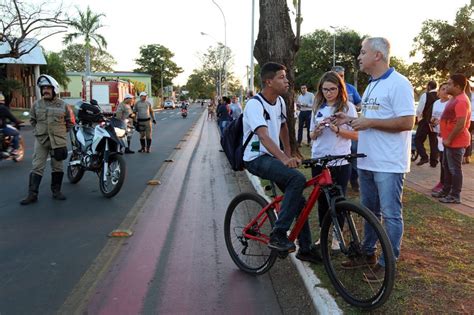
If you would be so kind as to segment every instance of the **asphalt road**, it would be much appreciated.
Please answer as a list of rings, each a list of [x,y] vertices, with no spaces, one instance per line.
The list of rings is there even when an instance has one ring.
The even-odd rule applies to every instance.
[[[106,199],[100,194],[97,175],[87,172],[79,183],[74,185],[64,181],[63,192],[67,197],[67,201],[56,201],[51,198],[50,185],[50,171],[48,166],[41,184],[38,203],[27,206],[20,206],[19,201],[26,196],[28,176],[30,170],[33,141],[30,126],[22,130],[27,150],[25,160],[20,163],[6,161],[0,162],[0,177],[2,185],[0,195],[0,314],[51,314],[57,311],[75,285],[107,242],[107,234],[119,226],[146,187],[147,181],[154,177],[164,161],[171,153],[202,112],[201,106],[192,105],[187,119],[182,119],[178,109],[157,112],[157,124],[154,128],[154,140],[151,154],[138,153],[125,156],[127,164],[127,177],[121,191],[113,199]],[[132,149],[137,150],[139,146],[138,134],[134,134]]]

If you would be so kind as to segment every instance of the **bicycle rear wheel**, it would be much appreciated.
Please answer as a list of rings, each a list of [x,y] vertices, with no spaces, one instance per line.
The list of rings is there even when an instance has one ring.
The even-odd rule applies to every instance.
[[[242,270],[250,274],[259,275],[268,271],[273,265],[277,257],[277,252],[272,250],[267,247],[268,239],[276,218],[275,214],[271,208],[265,213],[247,230],[244,229],[249,223],[257,217],[260,212],[268,203],[263,197],[255,193],[242,193],[235,197],[229,205],[226,213],[224,225],[224,230],[226,246],[231,257],[235,264]]]
[[[384,304],[389,297],[393,288],[395,275],[395,260],[391,244],[384,229],[374,214],[368,209],[357,203],[346,201],[336,203],[336,211],[344,245],[337,250],[331,247],[333,239],[337,239],[334,224],[330,212],[325,216],[321,232],[321,249],[324,265],[330,279],[336,290],[349,304],[368,310],[374,309]],[[363,246],[364,230],[368,225],[372,228],[377,238],[375,255],[377,259],[371,261],[366,259],[366,253]],[[385,269],[383,275],[378,276],[379,282],[368,281],[368,277],[375,275],[374,263],[384,255]],[[348,267],[347,262],[352,262],[352,266]]]

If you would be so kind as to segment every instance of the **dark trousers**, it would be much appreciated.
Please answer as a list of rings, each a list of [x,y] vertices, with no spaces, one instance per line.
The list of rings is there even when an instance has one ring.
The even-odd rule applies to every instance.
[[[421,160],[425,160],[429,158],[424,147],[424,143],[427,137],[429,138],[430,150],[430,155],[429,159],[431,165],[436,165],[438,160],[438,152],[437,145],[438,145],[436,133],[432,132],[430,128],[429,123],[426,119],[423,119],[419,122],[415,137],[415,141],[416,149],[420,156]]]
[[[350,180],[351,186],[354,190],[354,188],[359,188],[358,178],[357,163],[357,159],[352,159],[350,162],[351,166],[350,171]],[[351,154],[357,154],[358,141],[356,140],[351,140]]]
[[[443,188],[443,192],[457,198],[460,198],[463,180],[462,163],[462,159],[466,148],[451,148],[445,147],[443,152],[444,154],[443,159],[444,177]]]
[[[351,164],[346,165],[330,167],[331,176],[334,183],[337,185],[341,186],[343,194],[346,195],[347,187],[351,171]],[[321,194],[318,199],[318,212],[320,227],[322,224],[322,222],[329,208],[328,201],[325,195]],[[312,168],[312,176],[314,177],[320,174],[322,170],[321,166],[317,166]]]
[[[311,141],[310,136],[310,132],[309,132],[311,121],[311,115],[312,111],[300,111],[298,118],[298,138],[297,140],[299,144],[301,144],[303,136],[303,128],[306,127],[307,129],[307,139],[308,145]]]
[[[468,128],[470,135],[470,144],[466,149],[464,156],[465,157],[470,157],[472,153],[472,133],[474,129],[474,122],[472,121],[471,121],[469,129]]]

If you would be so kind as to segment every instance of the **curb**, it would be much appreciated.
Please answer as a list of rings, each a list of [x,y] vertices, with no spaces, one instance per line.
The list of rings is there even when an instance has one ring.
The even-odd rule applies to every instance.
[[[314,272],[309,266],[309,263],[304,263],[295,257],[295,253],[291,253],[289,256],[299,273],[311,298],[313,305],[319,314],[343,314],[342,310],[338,306],[334,298],[330,294],[328,290],[320,286],[321,282]],[[245,171],[246,175],[258,194],[265,198],[269,203],[271,200],[265,193],[260,183],[259,178],[253,175],[246,170]]]

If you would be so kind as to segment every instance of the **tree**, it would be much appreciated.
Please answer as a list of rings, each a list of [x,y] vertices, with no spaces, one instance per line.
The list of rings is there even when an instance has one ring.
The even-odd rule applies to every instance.
[[[450,73],[460,72],[469,77],[474,75],[474,32],[473,13],[474,7],[471,5],[466,5],[461,8],[457,12],[454,24],[452,25],[445,21],[437,20],[430,20],[424,21],[421,31],[414,39],[414,48],[411,53],[412,57],[417,51],[421,52],[423,56],[423,60],[420,64],[422,71],[429,75],[433,75],[438,71],[444,76]]]
[[[333,48],[333,35],[327,31],[320,29],[310,34],[302,36],[301,41],[301,45],[296,57],[295,63],[296,75],[295,79],[297,87],[304,84],[314,88],[318,83],[321,76],[332,68]],[[353,30],[343,29],[338,29],[336,35],[336,64],[345,67],[345,81],[352,83],[356,86],[365,86],[368,81],[368,76],[364,74],[359,73],[357,58],[360,52],[361,44],[363,37]]]
[[[140,47],[140,57],[135,60],[139,68],[134,70],[134,71],[147,73],[151,75],[152,88],[153,94],[158,95],[161,85],[161,74],[163,74],[163,86],[167,86],[172,85],[172,80],[178,76],[178,74],[183,72],[182,68],[178,67],[176,63],[170,59],[175,56],[169,49],[162,45],[158,44],[148,44]]]
[[[287,120],[289,129],[291,152],[299,155],[295,134],[294,103],[294,77],[295,79],[294,67],[295,55],[299,47],[299,38],[295,36],[292,29],[289,14],[289,10],[286,1],[274,0],[267,1],[261,0],[259,2],[260,15],[259,24],[259,31],[253,53],[259,64],[263,65],[267,62],[271,61],[280,63],[286,65],[290,88],[288,93],[284,98],[287,105]],[[297,24],[301,23],[301,18],[298,11],[297,18]],[[300,0],[297,0],[297,5],[299,9]]]
[[[0,44],[9,44],[10,50],[5,53],[1,53],[0,58],[12,57],[13,58],[18,58],[32,51],[42,41],[61,32],[65,32],[67,28],[67,22],[63,17],[63,10],[61,5],[52,9],[48,10],[47,7],[48,2],[43,2],[36,5],[31,4],[25,1],[11,0],[0,0]]]
[[[73,44],[68,46],[59,53],[64,62],[67,71],[75,71],[80,72],[84,71],[85,67],[85,59],[82,57],[86,55],[86,49],[85,45],[81,44]],[[91,63],[91,72],[112,72],[113,70],[112,66],[116,64],[114,57],[104,50],[98,49],[94,47],[90,47]]]
[[[66,87],[70,81],[66,74],[66,68],[64,62],[59,53],[50,52],[45,54],[47,64],[40,66],[41,73],[45,73],[50,75],[55,78],[58,83],[64,87]]]
[[[99,14],[94,14],[88,6],[85,12],[80,11],[77,7],[77,12],[79,17],[70,21],[69,25],[74,31],[74,32],[67,34],[64,38],[63,42],[66,44],[70,44],[75,39],[83,37],[84,39],[84,45],[86,50],[85,59],[86,68],[85,69],[87,78],[90,76],[91,68],[91,49],[93,41],[98,47],[100,51],[107,46],[107,42],[103,36],[97,33],[98,29],[104,26],[100,22],[101,17],[105,17],[105,15],[101,13]]]

